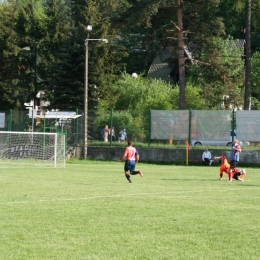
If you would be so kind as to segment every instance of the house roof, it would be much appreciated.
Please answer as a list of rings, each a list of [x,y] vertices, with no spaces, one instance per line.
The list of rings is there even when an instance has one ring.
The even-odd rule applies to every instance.
[[[149,78],[155,78],[165,80],[169,80],[169,75],[172,69],[170,68],[168,63],[167,60],[171,55],[169,51],[166,51],[158,53],[149,69],[147,76]]]
[[[239,39],[237,40],[229,40],[228,45],[228,47],[231,47],[234,43],[236,47],[242,51],[243,51],[246,43],[247,42],[243,39]]]
[[[152,78],[165,80],[167,81],[171,80],[170,75],[172,69],[169,65],[168,60],[171,56],[171,55],[170,51],[166,50],[167,51],[162,51],[158,53],[150,67],[147,76],[147,78]],[[191,42],[189,44],[184,46],[184,48],[185,56],[189,58],[192,64],[193,63],[195,62],[191,59],[194,58],[192,54],[194,52],[191,50],[195,50],[196,53],[196,44],[195,44]],[[230,40],[228,41],[228,45],[230,48],[233,44],[243,52],[246,41],[243,39],[238,39],[236,40]]]

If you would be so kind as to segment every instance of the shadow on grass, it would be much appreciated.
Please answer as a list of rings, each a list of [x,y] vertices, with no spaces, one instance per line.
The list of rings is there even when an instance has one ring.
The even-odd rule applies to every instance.
[[[160,180],[167,181],[181,181],[179,180],[184,181],[192,181],[196,180],[197,181],[210,181],[214,180],[215,182],[215,180],[219,181],[220,180],[213,178],[215,179],[203,179],[197,178],[193,179],[183,178],[173,178],[169,179],[162,179]]]
[[[184,178],[173,178],[169,179],[160,179],[163,181],[186,181],[184,182],[190,181],[194,181],[194,180],[202,182],[201,181],[207,182],[216,181],[222,183],[220,182],[225,183],[229,183],[227,179],[226,180],[212,179],[202,179],[198,178],[194,179]],[[235,180],[233,180],[232,183],[234,182],[237,183],[241,183],[241,185],[251,187],[259,187],[259,185],[255,184],[247,183],[250,182],[246,180],[243,182]]]

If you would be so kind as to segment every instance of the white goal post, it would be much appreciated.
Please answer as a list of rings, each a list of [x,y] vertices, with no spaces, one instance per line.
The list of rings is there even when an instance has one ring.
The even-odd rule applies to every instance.
[[[10,168],[12,165],[23,166],[32,166],[37,165],[41,166],[58,167],[66,167],[66,141],[65,135],[54,133],[32,132],[20,132],[4,131],[0,131],[0,166],[8,165]]]

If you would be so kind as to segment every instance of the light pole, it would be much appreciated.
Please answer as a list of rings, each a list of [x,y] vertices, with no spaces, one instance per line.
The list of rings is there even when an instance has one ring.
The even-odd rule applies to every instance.
[[[88,136],[88,42],[91,41],[103,41],[107,43],[109,41],[106,39],[89,39],[89,34],[92,30],[92,26],[88,24],[87,29],[87,37],[85,41],[85,81],[84,104],[84,159],[87,159],[87,154]]]

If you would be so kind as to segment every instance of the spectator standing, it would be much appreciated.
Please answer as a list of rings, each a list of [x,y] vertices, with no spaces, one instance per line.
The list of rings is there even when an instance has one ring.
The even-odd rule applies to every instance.
[[[115,130],[113,126],[110,132],[112,139],[112,141],[115,141],[116,139]]]
[[[119,134],[120,136],[118,138],[118,142],[122,142],[126,140],[127,136],[126,129],[124,129],[120,131]]]
[[[207,166],[211,165],[214,160],[210,159],[212,158],[211,153],[212,152],[208,151],[208,148],[206,148],[202,155],[202,160],[204,165]]]
[[[103,138],[104,142],[108,142],[108,137],[110,133],[110,128],[109,130],[108,125],[104,125],[106,126],[102,129],[101,134]]]

